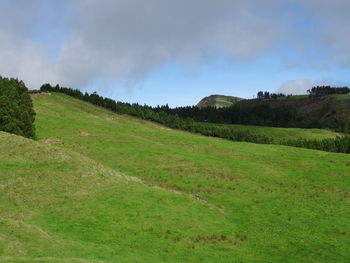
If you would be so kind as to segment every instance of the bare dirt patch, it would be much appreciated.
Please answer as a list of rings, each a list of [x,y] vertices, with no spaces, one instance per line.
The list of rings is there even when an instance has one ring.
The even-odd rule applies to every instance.
[[[85,131],[81,131],[79,134],[82,136],[86,137],[91,135],[89,132]]]
[[[155,127],[161,130],[164,130],[171,131],[172,129],[161,126],[157,126]]]
[[[33,93],[30,95],[32,99],[33,99],[41,95],[46,95],[51,96],[51,93],[49,92],[41,92],[37,93]]]
[[[53,138],[51,139],[46,139],[40,140],[43,142],[49,144],[57,144],[61,143],[61,140],[57,138]]]

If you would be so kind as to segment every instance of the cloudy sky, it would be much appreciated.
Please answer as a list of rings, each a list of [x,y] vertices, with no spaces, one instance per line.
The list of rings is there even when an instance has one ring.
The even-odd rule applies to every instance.
[[[317,84],[350,85],[350,1],[344,0],[156,0],[0,0],[0,76],[22,78],[30,89],[35,89],[47,82],[91,92],[96,91],[103,95],[123,101],[145,103],[152,105],[168,103],[172,106],[196,104],[202,97],[212,94],[222,94],[251,98],[260,90],[300,94],[310,87]]]

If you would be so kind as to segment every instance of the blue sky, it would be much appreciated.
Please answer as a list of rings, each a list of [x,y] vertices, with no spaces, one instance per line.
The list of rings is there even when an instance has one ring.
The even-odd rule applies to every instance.
[[[49,0],[0,0],[0,4],[3,11],[0,20],[0,75],[23,79],[29,88],[34,89],[47,82],[80,89],[84,91],[97,91],[101,94],[122,101],[153,105],[168,103],[170,106],[193,105],[206,95],[220,94],[251,98],[260,90],[298,94],[303,93],[313,85],[349,85],[350,48],[350,4],[344,0],[306,0],[302,1],[252,0],[189,0],[185,1],[163,0],[91,0],[87,1]]]

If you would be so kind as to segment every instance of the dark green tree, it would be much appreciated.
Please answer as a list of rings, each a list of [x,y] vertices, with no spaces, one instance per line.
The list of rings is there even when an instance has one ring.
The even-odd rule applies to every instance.
[[[16,79],[9,79],[0,77],[0,130],[23,136],[30,138],[35,138],[35,126],[34,128],[35,113],[30,95],[27,88],[23,82]]]

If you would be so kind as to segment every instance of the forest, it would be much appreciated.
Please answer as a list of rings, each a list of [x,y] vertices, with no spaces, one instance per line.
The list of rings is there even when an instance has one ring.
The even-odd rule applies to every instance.
[[[346,135],[332,139],[315,140],[307,139],[289,139],[276,142],[274,138],[259,134],[260,135],[253,134],[247,130],[236,130],[226,126],[212,125],[203,121],[206,116],[210,116],[211,112],[217,113],[213,107],[200,109],[196,107],[187,107],[171,109],[166,105],[153,108],[146,105],[133,104],[125,103],[102,97],[95,92],[91,94],[82,92],[76,89],[61,87],[59,85],[53,86],[49,84],[44,84],[39,90],[43,92],[59,92],[110,110],[117,113],[129,115],[156,122],[174,129],[178,129],[201,134],[207,136],[217,137],[235,141],[242,141],[263,144],[275,144],[327,151],[331,152],[350,153],[350,136]],[[244,110],[237,111],[234,118],[241,119],[252,124],[261,123],[262,125],[267,123],[274,124],[286,125],[291,122],[296,118],[296,113],[292,108],[284,106],[279,108],[277,111],[265,105],[261,107],[252,107],[248,113],[245,112],[249,107]],[[210,122],[215,120],[215,115],[213,115],[213,119],[209,118],[205,120]],[[197,118],[190,118],[195,115]],[[190,113],[196,112],[192,115],[187,113]],[[181,113],[181,109],[186,109],[182,112]],[[252,116],[255,116],[253,120]]]
[[[205,122],[227,124],[259,125],[262,126],[287,127],[296,127],[296,121],[298,117],[297,111],[294,107],[285,105],[274,107],[267,103],[253,104],[241,103],[238,105],[236,104],[230,107],[219,108],[211,107],[206,107],[200,108],[193,106],[179,107],[172,109],[167,106],[168,105],[154,108],[157,113],[163,111],[172,115],[177,115],[182,118],[191,118],[195,121],[200,122]]]
[[[35,117],[35,113],[30,95],[27,88],[23,82],[13,78],[9,79],[0,77],[0,130],[29,138],[35,138],[35,128],[34,123]]]

